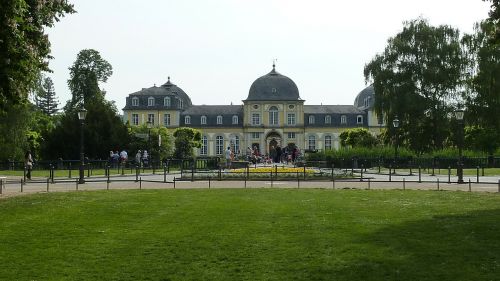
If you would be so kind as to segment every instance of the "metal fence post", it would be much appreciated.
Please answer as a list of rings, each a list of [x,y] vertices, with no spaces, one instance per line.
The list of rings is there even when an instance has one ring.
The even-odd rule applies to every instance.
[[[477,166],[476,177],[476,182],[479,183],[479,168],[481,167]]]
[[[46,181],[47,186],[46,191],[49,192],[49,190],[50,178],[47,178],[47,183]]]
[[[405,190],[405,178],[403,178],[403,190]]]
[[[437,178],[437,190],[439,191],[440,190],[439,183],[439,178]]]
[[[23,179],[21,179],[21,194],[23,191],[23,187],[24,183]],[[0,190],[2,185],[3,186],[4,185],[0,184]],[[1,194],[1,190],[0,192]]]
[[[362,163],[360,172],[361,178],[360,176],[360,181],[363,181],[363,172],[364,166]]]
[[[498,191],[500,194],[500,178],[498,181]]]
[[[139,188],[141,191],[142,187],[142,177],[140,177],[139,180]]]
[[[72,177],[71,172],[72,174],[72,164],[73,163],[69,162],[68,178],[71,178]]]
[[[469,184],[469,192],[471,192],[471,182],[470,177],[468,182]]]
[[[166,183],[167,168],[168,167],[164,166],[164,183]]]
[[[372,189],[371,188],[371,181],[369,177],[368,179],[368,190]]]
[[[0,179],[0,194],[3,194],[3,179]],[[22,191],[22,179],[21,181],[21,193]]]
[[[392,165],[389,165],[389,182],[393,181],[392,180]]]
[[[136,166],[136,177],[135,181],[137,182],[139,179],[140,167],[138,166]]]

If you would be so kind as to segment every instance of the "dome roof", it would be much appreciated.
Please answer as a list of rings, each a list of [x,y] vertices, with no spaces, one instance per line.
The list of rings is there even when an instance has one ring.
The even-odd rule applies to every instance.
[[[361,91],[356,97],[354,102],[354,106],[360,109],[368,109],[373,107],[375,99],[375,94],[374,89],[372,84]]]
[[[296,84],[289,78],[278,73],[275,69],[274,64],[271,72],[261,77],[254,81],[250,88],[248,97],[247,97],[246,101],[279,101],[283,100],[287,101],[300,100],[299,92]]]
[[[181,88],[174,84],[170,82],[170,77],[168,77],[168,81],[160,87],[162,88],[169,94],[177,95],[180,99],[182,99],[185,104],[185,105],[190,106],[192,105],[191,99],[190,98]]]

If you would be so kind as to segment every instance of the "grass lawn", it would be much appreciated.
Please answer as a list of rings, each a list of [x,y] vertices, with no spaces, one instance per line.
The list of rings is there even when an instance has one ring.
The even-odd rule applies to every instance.
[[[485,168],[484,171],[484,176],[495,176],[500,175],[500,168]],[[475,169],[464,169],[464,175],[471,176],[476,176],[477,170]],[[448,169],[438,169],[436,168],[433,172],[437,175],[448,175]],[[409,173],[410,169],[396,169],[397,174],[398,173]],[[421,172],[424,173],[428,174],[432,173],[432,169],[422,169]],[[457,173],[456,167],[455,169],[451,169],[451,174],[452,176],[456,176],[456,171]],[[412,169],[412,174],[418,174],[418,168],[416,168]],[[390,169],[381,169],[381,173],[388,173]],[[480,176],[482,176],[482,169],[479,169]],[[374,171],[378,172],[378,169],[375,168],[371,170]]]
[[[135,190],[53,193],[0,199],[0,280],[468,280],[500,280],[500,194],[424,191],[309,190],[278,189],[205,189],[201,190]]]

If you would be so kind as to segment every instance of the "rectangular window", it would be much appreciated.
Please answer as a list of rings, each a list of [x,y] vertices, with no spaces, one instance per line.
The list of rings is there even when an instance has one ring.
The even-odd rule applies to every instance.
[[[290,125],[294,125],[296,124],[295,117],[295,113],[288,113],[287,118],[287,124]]]
[[[132,124],[135,125],[139,125],[139,115],[137,114],[132,114]]]
[[[155,124],[154,120],[155,114],[148,114],[148,122],[149,122],[153,125]]]
[[[252,113],[252,125],[260,125],[260,114],[258,113]]]
[[[170,114],[164,114],[164,125],[165,127],[170,126],[171,122]]]
[[[332,137],[330,136],[325,136],[325,150],[331,150],[332,148]]]
[[[138,106],[139,104],[139,99],[135,97],[132,99],[132,106]]]
[[[308,149],[312,151],[314,151],[316,148],[316,140],[315,136],[309,136],[308,143]]]
[[[207,155],[208,153],[208,140],[206,136],[203,136],[202,138],[200,151],[200,155]]]
[[[154,98],[150,97],[149,99],[148,97],[148,106],[154,106],[155,105],[154,100],[155,102]]]
[[[258,132],[252,132],[251,135],[252,139],[259,139],[260,137],[260,133]]]
[[[363,116],[359,115],[357,117],[357,124],[363,124]]]
[[[341,118],[341,124],[347,124],[347,119],[345,115],[342,115]]]
[[[295,136],[295,132],[289,132],[288,135],[288,139],[295,139],[296,135]]]

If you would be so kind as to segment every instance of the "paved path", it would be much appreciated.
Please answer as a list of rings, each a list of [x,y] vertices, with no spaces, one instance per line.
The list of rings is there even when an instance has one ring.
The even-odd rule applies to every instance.
[[[391,175],[393,182],[388,182],[389,175],[369,174],[364,174],[367,178],[362,181],[358,180],[314,181],[299,181],[295,180],[285,181],[231,181],[227,180],[221,181],[214,180],[208,181],[197,181],[193,182],[187,181],[174,181],[174,177],[180,177],[179,173],[166,175],[166,183],[163,182],[164,174],[149,174],[141,175],[141,182],[135,182],[135,175],[111,176],[111,182],[107,183],[107,178],[100,176],[86,178],[86,184],[77,184],[77,179],[57,178],[55,183],[47,182],[46,178],[36,178],[21,185],[21,177],[9,177],[0,197],[4,197],[41,192],[59,192],[81,190],[152,189],[175,189],[212,188],[312,188],[335,189],[404,189],[466,191],[495,192],[500,192],[499,177],[480,177],[481,183],[476,183],[475,177],[465,177],[466,184],[455,184],[456,177],[451,178],[452,183],[448,184],[448,177],[441,175],[436,176],[422,175],[422,183],[418,183],[418,176],[398,175]],[[469,178],[472,180],[469,185]]]

